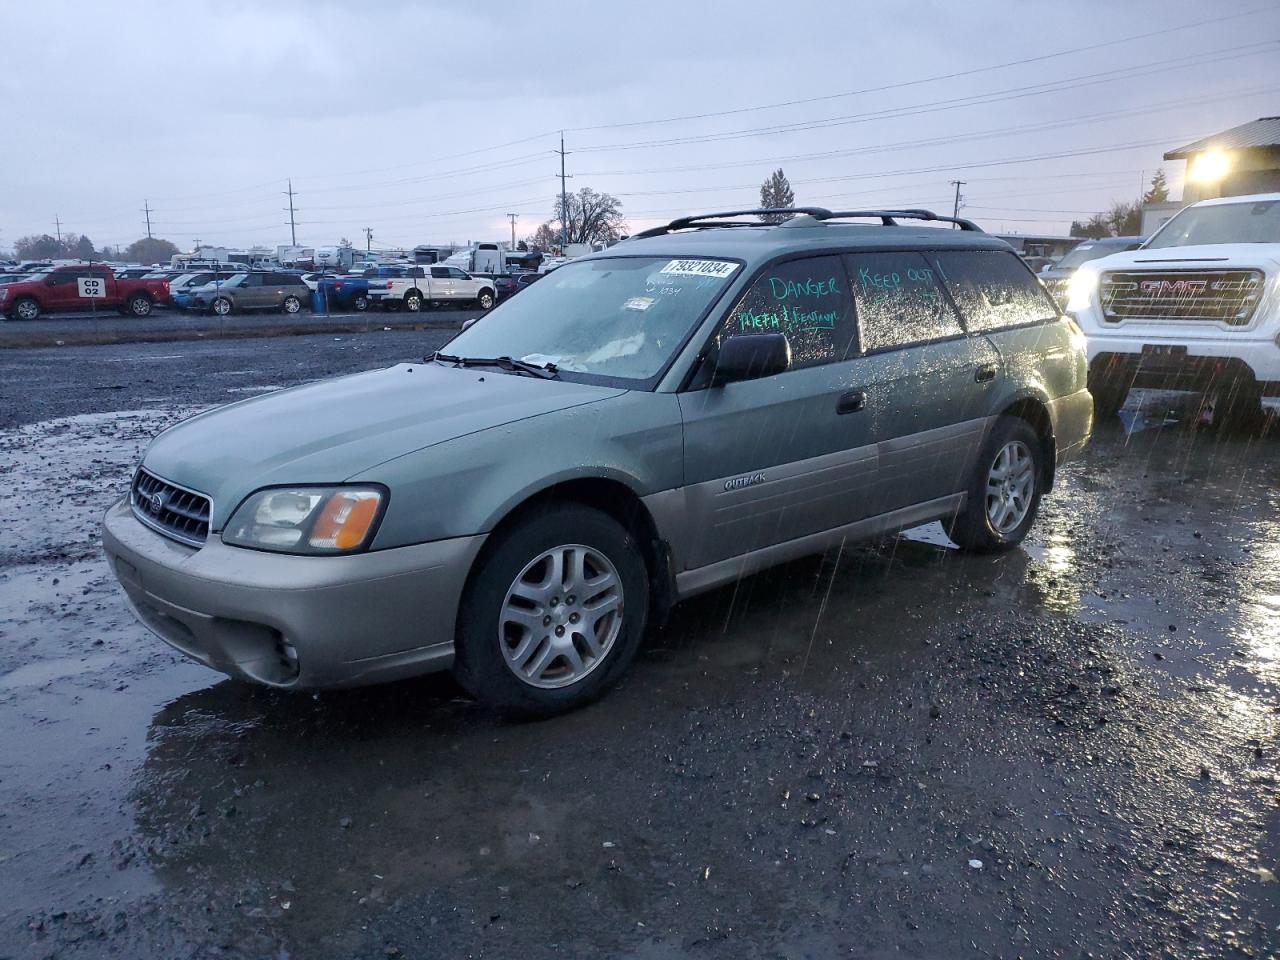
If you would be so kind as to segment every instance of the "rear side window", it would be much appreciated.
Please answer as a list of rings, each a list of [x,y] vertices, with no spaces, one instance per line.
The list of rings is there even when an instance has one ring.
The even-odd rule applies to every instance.
[[[1058,316],[1057,307],[1040,284],[1014,253],[997,251],[957,251],[936,253],[931,256],[939,274],[957,305],[970,332],[980,333],[1053,319]]]
[[[963,331],[953,309],[947,301],[933,268],[921,254],[909,252],[885,252],[850,255],[847,260],[857,312],[863,350],[869,352],[906,346],[961,335]]]
[[[827,256],[788,261],[766,269],[728,315],[722,337],[748,334],[783,333],[790,344],[793,368],[816,365],[841,360],[850,352],[855,337],[847,282],[839,257]]]

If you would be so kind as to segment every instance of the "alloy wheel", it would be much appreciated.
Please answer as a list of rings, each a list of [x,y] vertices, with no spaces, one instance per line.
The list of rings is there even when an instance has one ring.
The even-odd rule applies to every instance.
[[[613,563],[597,549],[579,544],[567,544],[548,549],[526,565],[508,589],[498,621],[499,645],[508,667],[522,682],[544,689],[563,688],[581,680],[604,662],[621,633],[624,593],[621,579]]]
[[[1030,450],[1024,442],[1013,439],[998,451],[988,474],[986,504],[987,516],[993,531],[1002,536],[1010,534],[1022,524],[1031,508],[1035,486],[1035,462]]]

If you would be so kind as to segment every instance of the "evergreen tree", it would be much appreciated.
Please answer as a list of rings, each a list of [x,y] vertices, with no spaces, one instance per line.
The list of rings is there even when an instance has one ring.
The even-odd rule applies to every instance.
[[[1168,185],[1163,169],[1157,169],[1152,178],[1150,186],[1140,201],[1143,206],[1153,203],[1160,203],[1168,201],[1169,197]]]
[[[790,208],[794,206],[795,200],[794,193],[788,179],[780,167],[770,175],[762,184],[760,190],[760,206],[767,209]],[[763,222],[776,223],[786,219],[786,215],[774,214],[776,215],[761,215]]]

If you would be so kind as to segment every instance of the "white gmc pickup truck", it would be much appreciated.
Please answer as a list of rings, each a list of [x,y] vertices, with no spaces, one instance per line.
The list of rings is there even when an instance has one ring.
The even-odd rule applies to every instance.
[[[1109,256],[1082,266],[1071,279],[1067,309],[1088,337],[1089,383],[1099,419],[1116,414],[1132,386],[1196,390],[1214,397],[1215,415],[1230,420],[1255,420],[1261,412],[1262,399],[1280,397],[1280,197],[1280,193],[1205,200],[1183,209],[1138,249]]]
[[[496,301],[496,291],[492,281],[474,277],[457,267],[441,265],[411,267],[403,278],[378,278],[369,280],[368,298],[370,303],[396,307],[402,306],[407,310],[416,312],[427,306],[461,303],[472,304],[484,310],[490,310]]]

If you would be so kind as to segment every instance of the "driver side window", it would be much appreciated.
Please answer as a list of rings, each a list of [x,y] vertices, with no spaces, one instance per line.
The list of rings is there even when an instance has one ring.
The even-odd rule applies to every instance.
[[[720,335],[721,341],[734,336],[781,332],[789,341],[792,369],[840,361],[854,351],[855,327],[852,316],[849,284],[839,257],[823,256],[788,261],[766,268],[727,317]]]

